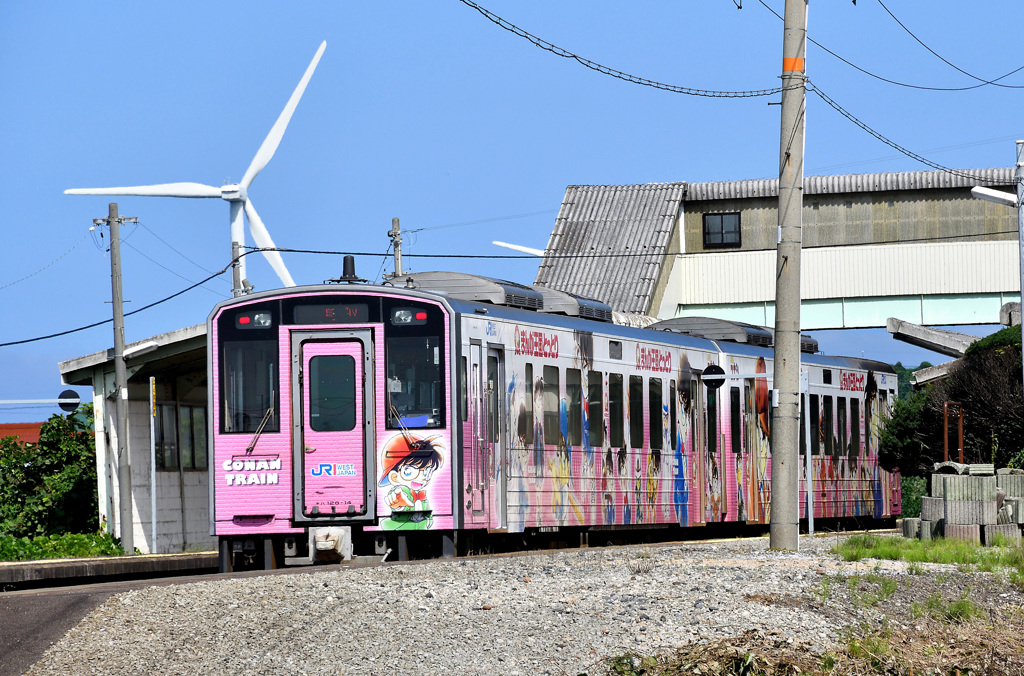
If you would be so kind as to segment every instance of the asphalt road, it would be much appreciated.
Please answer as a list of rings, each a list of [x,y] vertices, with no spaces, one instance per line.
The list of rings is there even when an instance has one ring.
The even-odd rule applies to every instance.
[[[0,676],[19,676],[38,660],[49,646],[60,639],[88,613],[116,592],[111,589],[77,587],[72,589],[14,592],[0,593]]]

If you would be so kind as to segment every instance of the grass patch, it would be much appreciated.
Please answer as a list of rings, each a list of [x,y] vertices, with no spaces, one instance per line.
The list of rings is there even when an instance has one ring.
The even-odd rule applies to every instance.
[[[860,534],[849,537],[831,550],[846,561],[856,561],[868,558],[905,561],[911,563],[935,563],[955,565],[963,572],[983,571],[990,572],[998,568],[1016,569],[1024,573],[1024,545],[983,547],[963,540],[939,538],[928,540],[907,539],[899,536],[882,536],[871,534]]]

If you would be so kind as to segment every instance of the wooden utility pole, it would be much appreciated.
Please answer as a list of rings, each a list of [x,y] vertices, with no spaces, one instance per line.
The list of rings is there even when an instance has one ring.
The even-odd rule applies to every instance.
[[[399,217],[392,218],[392,229],[387,233],[393,242],[394,252],[394,273],[392,277],[400,276],[404,274],[402,263],[401,245],[402,241],[399,221]]]
[[[772,469],[771,482],[770,548],[797,550],[799,545],[799,440],[800,376],[800,260],[802,241],[802,203],[806,92],[805,81],[806,27],[808,0],[786,0],[782,76],[782,104],[779,179],[779,214],[775,313],[774,394],[771,434]]]
[[[127,555],[135,555],[133,536],[134,521],[133,514],[130,461],[127,435],[128,393],[124,349],[125,343],[120,251],[120,223],[125,222],[137,222],[137,218],[119,218],[117,203],[109,203],[107,219],[93,219],[96,225],[106,224],[110,230],[111,274],[114,334],[115,404],[119,498],[119,524],[121,544]]]

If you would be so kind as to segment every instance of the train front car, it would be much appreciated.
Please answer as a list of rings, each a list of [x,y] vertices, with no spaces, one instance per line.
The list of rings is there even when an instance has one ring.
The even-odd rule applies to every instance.
[[[450,311],[434,296],[371,286],[306,287],[246,296],[217,305],[208,320],[208,366],[211,454],[211,533],[219,537],[221,570],[243,567],[267,568],[349,557],[353,550],[382,553],[406,543],[389,531],[437,531],[436,548],[453,543],[453,478],[450,397],[452,392]]]

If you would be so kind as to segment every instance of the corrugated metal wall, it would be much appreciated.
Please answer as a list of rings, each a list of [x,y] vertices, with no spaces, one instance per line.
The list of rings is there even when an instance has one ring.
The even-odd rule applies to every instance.
[[[803,251],[801,258],[801,297],[806,300],[833,298],[983,293],[1019,290],[1017,241],[993,241],[987,242],[926,243],[809,249]],[[679,305],[739,303],[773,301],[775,293],[774,273],[776,260],[775,251],[752,251],[748,252],[685,254],[677,256],[679,286],[666,292],[666,297],[676,297]]]

